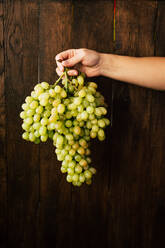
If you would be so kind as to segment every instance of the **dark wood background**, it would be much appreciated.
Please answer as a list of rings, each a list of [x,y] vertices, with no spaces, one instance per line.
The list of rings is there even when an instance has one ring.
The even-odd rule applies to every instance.
[[[19,117],[22,102],[38,81],[44,81],[53,82],[56,78],[54,56],[63,49],[85,47],[104,52],[135,56],[165,56],[165,1],[147,1],[117,0],[116,15],[116,41],[113,43],[113,0],[82,1],[10,0],[0,0],[0,7],[0,248],[47,248],[51,247],[62,248],[68,247],[91,248],[97,247],[108,248],[148,248],[163,247],[165,243],[165,93],[142,88],[126,84],[105,78],[97,78],[100,90],[105,96],[109,106],[111,125],[107,132],[107,139],[104,143],[95,142],[92,153],[93,165],[97,168],[98,172],[92,185],[75,188],[68,184],[59,169],[60,165],[57,161],[51,141],[46,144],[36,145],[25,142],[21,139],[21,121]]]

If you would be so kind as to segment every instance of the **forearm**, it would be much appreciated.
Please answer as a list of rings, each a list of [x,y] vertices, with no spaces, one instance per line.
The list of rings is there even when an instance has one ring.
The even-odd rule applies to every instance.
[[[159,57],[150,57],[138,58],[134,57],[122,56],[110,54],[101,54],[101,75],[112,78],[118,80],[130,83],[141,86],[155,89],[160,90],[165,90],[165,58]]]

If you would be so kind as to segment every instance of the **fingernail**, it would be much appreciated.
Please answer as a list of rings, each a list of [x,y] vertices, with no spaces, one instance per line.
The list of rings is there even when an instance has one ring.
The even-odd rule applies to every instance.
[[[62,59],[57,59],[58,62],[62,62]]]

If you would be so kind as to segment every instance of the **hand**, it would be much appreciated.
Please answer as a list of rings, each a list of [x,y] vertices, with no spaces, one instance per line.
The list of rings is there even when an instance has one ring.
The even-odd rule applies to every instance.
[[[83,48],[81,49],[71,49],[64,51],[60,53],[55,57],[57,65],[56,71],[59,76],[63,73],[64,69],[64,67],[73,67],[77,65],[79,70],[87,75],[87,77],[91,77],[98,76],[101,74],[101,70],[102,58],[101,54],[95,51]],[[68,71],[68,75],[73,76],[75,76],[79,73],[77,72],[76,67]]]

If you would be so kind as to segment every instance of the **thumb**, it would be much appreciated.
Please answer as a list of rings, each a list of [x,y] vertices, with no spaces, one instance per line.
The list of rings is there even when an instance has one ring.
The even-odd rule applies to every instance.
[[[62,62],[62,65],[66,67],[71,67],[77,64],[82,61],[82,56],[79,54],[77,54],[71,58],[66,60]]]

